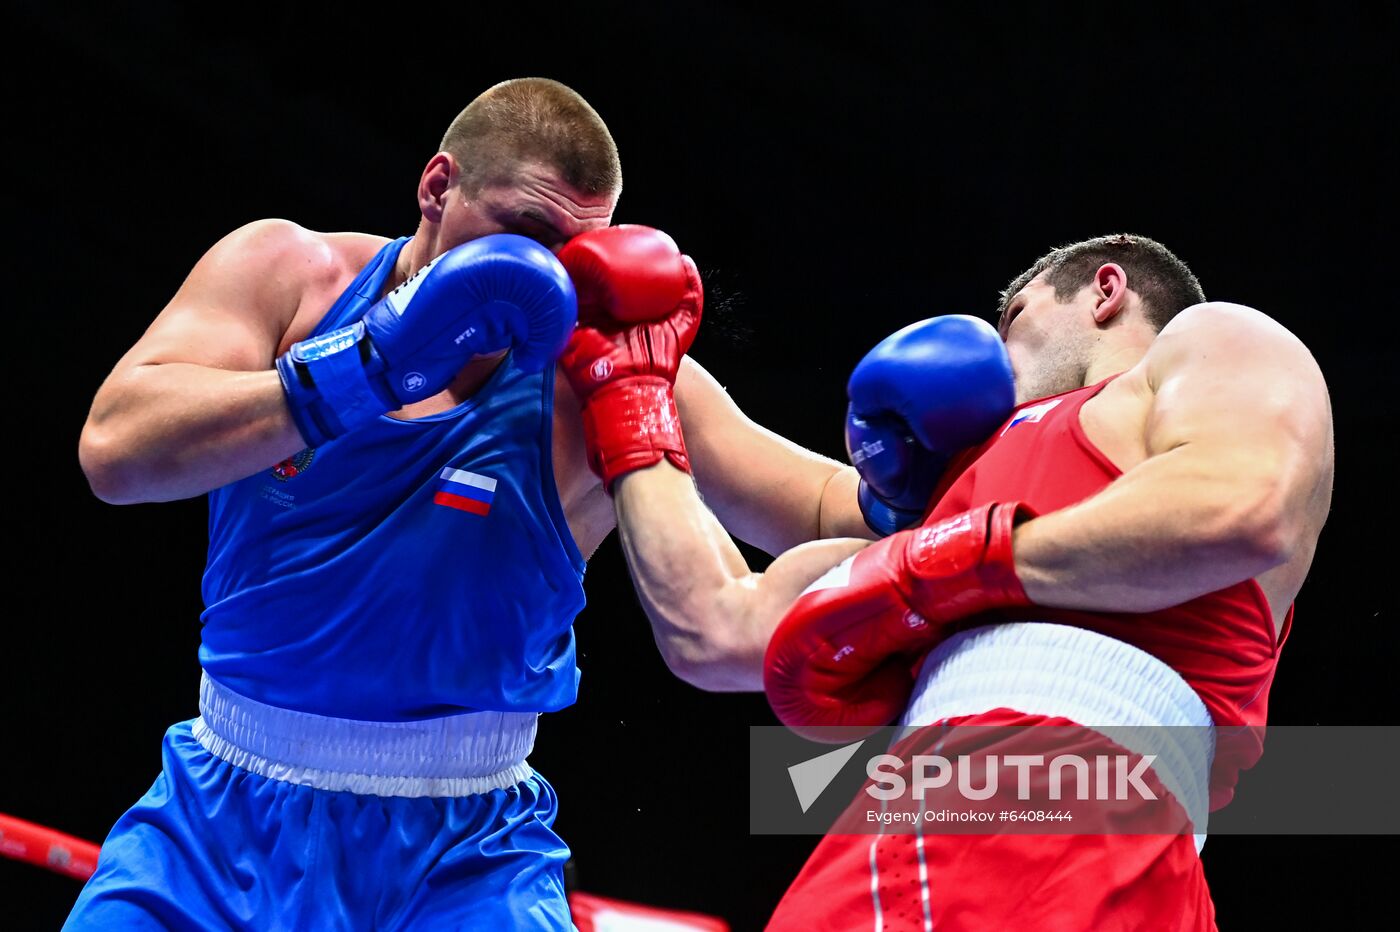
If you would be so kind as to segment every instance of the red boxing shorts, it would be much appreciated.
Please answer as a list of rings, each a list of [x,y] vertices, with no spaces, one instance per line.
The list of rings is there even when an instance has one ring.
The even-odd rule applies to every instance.
[[[965,631],[939,646],[924,663],[908,713],[904,735],[888,752],[904,765],[872,779],[821,842],[781,901],[767,928],[774,930],[1103,930],[1214,930],[1214,911],[1197,851],[1204,840],[1213,731],[1203,702],[1176,672],[1149,654],[1106,636],[1062,625],[1018,623]],[[1078,775],[1090,800],[1076,803],[1076,771],[1024,770],[1020,775],[1032,799],[1046,799],[1050,783],[1074,822],[1026,823],[969,825],[952,821],[929,821],[931,813],[994,811],[1016,786],[1016,773],[1001,779],[1001,795],[971,804],[949,785],[911,804],[907,793],[891,802],[876,801],[870,787],[913,786],[919,774],[910,773],[915,756],[938,754],[938,760],[968,760],[958,755],[995,753],[1003,760],[1043,760],[1050,753],[1116,761],[1138,775],[1157,801],[1092,797],[1093,772]],[[968,785],[987,786],[985,770]]]

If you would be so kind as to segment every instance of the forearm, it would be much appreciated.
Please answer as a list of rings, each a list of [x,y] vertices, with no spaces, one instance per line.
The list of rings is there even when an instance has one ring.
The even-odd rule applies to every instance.
[[[113,377],[97,395],[80,441],[80,461],[95,494],[103,500],[120,504],[181,499],[196,496],[269,467],[306,446],[290,416],[276,371],[231,371],[183,363],[135,366]]]
[[[1103,611],[1147,612],[1169,607],[1258,575],[1288,559],[1286,536],[1278,520],[1285,506],[1276,500],[1277,480],[1245,463],[1225,464],[1184,447],[1146,461],[1085,502],[1023,523],[1014,534],[1015,569],[1031,601],[1046,606]]]
[[[676,385],[676,399],[695,478],[705,500],[728,533],[776,557],[809,541],[842,537],[872,537],[859,510],[857,495],[858,476],[852,468],[803,447],[753,422],[743,413],[714,378],[688,356],[683,360]]]
[[[664,462],[621,478],[614,488],[619,533],[637,591],[650,620],[659,649],[671,670],[692,684],[714,691],[762,690],[762,660],[770,634],[797,595],[832,566],[867,544],[860,540],[815,541],[782,554],[765,573],[752,573],[728,534],[700,500],[690,477]]]

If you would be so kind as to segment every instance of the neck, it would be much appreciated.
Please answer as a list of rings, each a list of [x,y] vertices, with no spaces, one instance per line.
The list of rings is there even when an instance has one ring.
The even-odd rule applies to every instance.
[[[1108,377],[1133,368],[1146,354],[1157,334],[1149,328],[1142,326],[1118,327],[1100,332],[1092,348],[1084,374],[1084,386],[1094,385]]]
[[[1112,351],[1097,354],[1086,368],[1083,380],[1084,387],[1096,384],[1108,377],[1131,369],[1142,359],[1146,352],[1146,347],[1120,347]]]
[[[437,228],[426,220],[422,220],[410,241],[406,243],[396,259],[394,273],[386,284],[385,293],[404,282],[436,256],[437,246]]]

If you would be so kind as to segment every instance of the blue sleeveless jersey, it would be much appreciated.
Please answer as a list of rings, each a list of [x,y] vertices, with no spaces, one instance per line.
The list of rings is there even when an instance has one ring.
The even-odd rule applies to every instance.
[[[209,553],[203,583],[201,664],[213,678],[234,691],[269,704],[328,716],[380,721],[414,720],[477,710],[552,711],[574,702],[578,680],[571,622],[584,605],[582,582],[585,566],[568,529],[557,494],[551,452],[554,367],[527,376],[506,359],[473,397],[449,411],[409,421],[387,417],[210,493]],[[386,245],[327,312],[316,335],[353,323],[379,298],[407,237]]]

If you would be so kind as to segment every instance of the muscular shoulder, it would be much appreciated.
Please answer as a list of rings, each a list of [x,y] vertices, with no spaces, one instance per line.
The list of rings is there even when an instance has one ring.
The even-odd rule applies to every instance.
[[[256,278],[271,285],[308,284],[329,274],[337,259],[326,234],[307,229],[289,220],[275,218],[255,221],[238,228],[227,235],[212,248],[202,261],[207,264],[212,261],[219,271]]]
[[[285,219],[264,219],[239,227],[214,244],[197,263],[164,314],[181,316],[216,310],[239,314],[266,330],[280,334],[290,326],[306,296],[324,286],[335,275],[336,255],[324,236]]]
[[[127,367],[178,361],[237,370],[265,368],[300,333],[308,333],[365,259],[361,258],[374,242],[383,243],[382,238],[353,234],[323,234],[286,220],[272,219],[246,224],[223,237],[200,258],[168,303],[122,361]]]
[[[272,310],[279,338],[278,352],[312,332],[324,313],[365,264],[388,240],[384,237],[360,233],[314,231],[286,219],[270,219],[253,222],[233,232],[210,253],[221,252],[234,274],[258,290],[257,306]]]
[[[1148,382],[1155,388],[1173,373],[1186,368],[1203,371],[1217,370],[1223,373],[1239,372],[1241,368],[1261,363],[1317,372],[1317,364],[1303,343],[1283,326],[1259,310],[1243,305],[1225,302],[1209,302],[1188,307],[1175,316],[1162,330],[1150,347],[1143,364]]]
[[[290,220],[273,218],[255,221],[233,231],[212,248],[203,261],[213,260],[220,268],[233,273],[240,272],[271,287],[304,290],[325,286],[357,271],[389,240],[383,237],[359,233],[326,233],[308,229]]]

